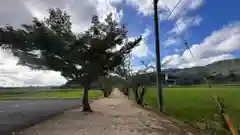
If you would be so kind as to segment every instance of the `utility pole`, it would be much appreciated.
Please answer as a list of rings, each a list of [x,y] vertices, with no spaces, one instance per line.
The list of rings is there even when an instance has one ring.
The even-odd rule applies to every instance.
[[[155,44],[156,60],[156,68],[157,76],[156,74],[157,86],[158,99],[158,103],[160,111],[161,112],[163,112],[163,102],[162,85],[162,79],[161,70],[160,53],[160,45],[159,34],[158,17],[158,8],[157,6],[158,0],[153,0],[154,8],[154,17],[155,33]]]

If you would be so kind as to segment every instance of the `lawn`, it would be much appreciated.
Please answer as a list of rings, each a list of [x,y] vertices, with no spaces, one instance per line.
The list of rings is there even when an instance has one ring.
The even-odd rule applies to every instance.
[[[188,122],[194,125],[200,120],[203,118],[209,120],[215,120],[216,122],[216,117],[213,116],[217,112],[216,108],[215,103],[212,98],[211,93],[209,92],[207,87],[203,86],[198,86],[200,87],[187,87],[169,88],[165,88],[163,89],[164,101],[164,107],[165,111],[167,114],[176,118],[183,121]],[[240,87],[238,86],[213,86],[212,88],[212,92],[220,98],[223,99],[226,109],[227,114],[229,114],[229,115],[233,121],[234,124],[240,124],[240,104],[239,106],[240,100],[239,96],[240,94]],[[156,97],[157,93],[155,88],[148,88],[144,99],[146,103],[154,108],[157,108],[157,101]]]
[[[14,91],[14,92],[1,93],[0,95],[0,99],[63,99],[80,98],[83,94],[83,90],[79,89],[80,90],[72,89],[63,89],[61,90],[37,92],[27,93],[29,92],[18,92]],[[98,90],[91,90],[93,91],[89,91],[89,98],[95,98],[102,97],[102,92]]]

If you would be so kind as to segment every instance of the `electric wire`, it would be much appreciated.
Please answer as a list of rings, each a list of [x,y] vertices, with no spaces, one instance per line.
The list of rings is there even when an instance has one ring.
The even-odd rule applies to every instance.
[[[166,19],[163,20],[169,20],[169,19],[172,14],[182,1],[183,0],[179,0],[175,5],[173,9],[171,10],[166,18]],[[161,21],[159,26],[161,29],[162,24]]]

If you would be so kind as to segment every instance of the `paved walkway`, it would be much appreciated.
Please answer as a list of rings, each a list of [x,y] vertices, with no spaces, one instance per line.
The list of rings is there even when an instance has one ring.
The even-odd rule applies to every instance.
[[[155,114],[147,111],[135,105],[116,89],[111,94],[110,98],[106,98],[95,101],[90,105],[94,111],[93,113],[84,113],[79,110],[81,109],[75,109],[67,111],[63,114],[59,116],[47,121],[27,129],[22,132],[21,135],[194,135],[191,133],[183,131],[168,120],[161,118]]]

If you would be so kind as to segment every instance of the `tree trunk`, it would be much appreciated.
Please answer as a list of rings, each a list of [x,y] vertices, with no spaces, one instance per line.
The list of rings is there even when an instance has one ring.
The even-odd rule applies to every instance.
[[[142,86],[141,89],[142,89],[139,100],[138,104],[142,106],[145,105],[143,103],[145,92],[145,87]]]
[[[123,90],[124,95],[128,96],[128,88],[126,87],[124,87]]]
[[[83,110],[81,111],[86,112],[92,112],[92,110],[88,101],[88,93],[89,87],[84,87],[84,92],[82,102],[83,106]]]
[[[133,88],[135,100],[138,104],[139,99],[138,88],[138,86],[134,86]]]
[[[130,100],[130,94],[129,87],[127,87],[126,90],[127,95]]]
[[[104,97],[108,97],[109,95],[107,89],[103,89],[103,91]]]

